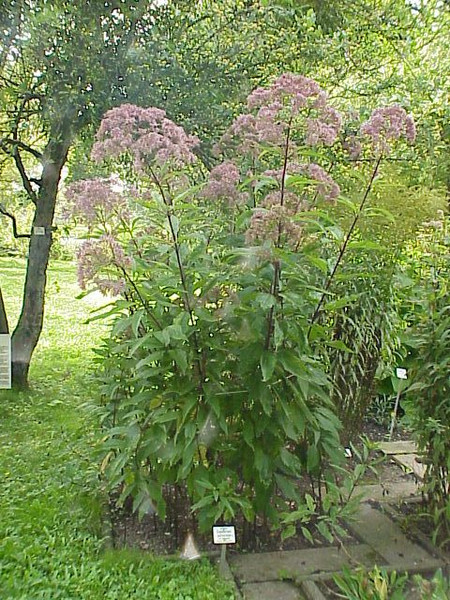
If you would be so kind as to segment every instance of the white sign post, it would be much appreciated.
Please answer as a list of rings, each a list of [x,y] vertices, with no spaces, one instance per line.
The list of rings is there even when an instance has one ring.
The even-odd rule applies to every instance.
[[[400,397],[402,390],[402,385],[399,384],[395,403],[394,410],[392,414],[391,424],[390,428],[389,437],[391,441],[396,422],[399,404]],[[404,381],[408,379],[407,369],[400,367],[396,367],[396,376],[400,381]]]
[[[236,537],[235,526],[231,525],[217,525],[212,527],[213,539],[213,543],[217,545],[221,545],[221,554],[219,567],[219,571],[222,576],[225,576],[227,572],[226,553],[226,549],[228,544],[236,544]]]
[[[10,334],[0,334],[0,389],[11,389],[11,341]]]

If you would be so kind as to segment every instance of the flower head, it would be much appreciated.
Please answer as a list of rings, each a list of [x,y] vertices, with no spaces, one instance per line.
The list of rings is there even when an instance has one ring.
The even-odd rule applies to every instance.
[[[81,180],[71,183],[66,190],[66,195],[69,205],[67,209],[68,216],[76,216],[80,217],[89,224],[91,224],[96,221],[101,213],[104,218],[107,218],[113,214],[119,214],[123,216],[127,215],[127,208],[126,201],[119,189],[118,181],[113,178],[105,179],[99,178],[88,180]]]
[[[296,129],[301,124],[305,142],[309,145],[316,145],[321,144],[330,145],[334,143],[341,127],[342,119],[340,113],[329,105],[328,98],[317,82],[307,77],[290,73],[286,73],[278,77],[268,88],[257,88],[248,96],[247,105],[252,112],[238,117],[223,137],[222,141],[225,145],[230,143],[235,137],[240,140],[238,147],[240,152],[258,155],[260,151],[260,145],[283,146],[286,142],[286,132],[290,130],[294,122]],[[294,143],[291,138],[289,146],[293,147]]]
[[[79,248],[77,252],[78,268],[77,272],[79,285],[82,289],[86,289],[88,283],[92,282],[104,293],[112,293],[119,294],[125,287],[125,283],[124,278],[118,275],[131,266],[132,262],[131,258],[125,254],[121,245],[112,235],[104,235],[100,238],[86,240]],[[107,273],[110,277],[104,277]]]
[[[233,162],[229,161],[225,161],[211,170],[208,183],[203,191],[203,196],[210,199],[215,199],[219,198],[223,199],[231,206],[240,202],[243,198],[243,194],[239,191],[238,186],[240,179],[240,175],[239,170]]]
[[[123,154],[131,155],[136,169],[141,172],[149,161],[161,165],[169,161],[177,166],[181,166],[194,162],[196,157],[191,150],[199,143],[198,137],[186,134],[182,127],[178,126],[166,117],[165,111],[156,107],[144,108],[129,104],[124,104],[108,111],[105,115],[98,130],[92,152],[93,160],[100,161],[109,157],[117,157]]]
[[[416,131],[414,121],[411,115],[408,115],[404,109],[398,105],[391,105],[393,106],[382,107],[374,110],[369,120],[363,123],[360,130],[362,134],[368,137],[376,150],[388,153],[390,150],[390,142],[400,139],[403,135],[408,142],[413,143],[416,136]]]
[[[317,193],[325,199],[328,200],[334,200],[340,195],[340,187],[324,169],[315,163],[309,163],[300,166],[300,172],[308,176],[312,180],[318,183],[317,188]]]
[[[250,94],[247,100],[247,104],[249,108],[254,108],[264,106],[276,101],[280,103],[286,103],[290,104],[291,108],[297,111],[305,106],[309,98],[317,98],[321,92],[321,88],[317,82],[307,77],[290,73],[285,73],[276,79],[270,87],[266,88],[257,88]]]

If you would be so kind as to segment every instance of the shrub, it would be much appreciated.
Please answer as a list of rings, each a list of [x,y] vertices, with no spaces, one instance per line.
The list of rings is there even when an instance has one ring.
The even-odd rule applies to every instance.
[[[187,492],[202,529],[240,514],[249,522],[259,515],[277,527],[280,511],[303,502],[297,483],[298,478],[321,479],[328,464],[340,462],[339,423],[331,400],[322,325],[315,323],[321,314],[332,310],[333,281],[350,243],[382,159],[392,141],[403,135],[413,140],[413,121],[400,107],[378,110],[362,128],[375,154],[370,170],[362,201],[351,204],[353,213],[349,233],[340,235],[331,211],[341,189],[330,173],[333,160],[343,159],[342,117],[314,80],[286,73],[269,87],[257,89],[248,98],[248,113],[237,118],[216,148],[221,160],[205,180],[203,168],[194,154],[198,140],[170,121],[161,109],[124,105],[108,112],[101,123],[93,153],[94,159],[108,161],[112,171],[121,177],[76,182],[67,193],[75,214],[85,219],[94,235],[79,249],[79,280],[83,288],[92,283],[102,291],[120,295],[111,312],[116,316],[112,334],[99,356],[104,372],[104,404],[100,412],[106,431],[102,468],[112,488],[120,488],[120,504],[132,496],[134,509],[142,514],[155,510],[164,518],[167,489],[171,486]]]
[[[427,229],[422,243],[426,245],[426,264],[422,266],[422,272],[426,277],[421,286],[422,294],[417,297],[421,304],[416,311],[416,324],[411,329],[409,343],[413,352],[411,363],[411,376],[412,384],[408,390],[408,414],[418,442],[418,446],[426,466],[424,492],[435,525],[434,538],[447,546],[450,542],[450,405],[448,400],[450,391],[450,306],[448,302],[448,283],[450,274],[448,220],[443,219]]]

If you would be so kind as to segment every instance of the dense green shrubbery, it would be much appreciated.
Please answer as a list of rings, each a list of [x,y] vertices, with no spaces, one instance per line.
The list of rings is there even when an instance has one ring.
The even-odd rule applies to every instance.
[[[450,333],[450,304],[449,300],[450,258],[449,219],[443,219],[428,224],[410,258],[410,274],[420,281],[410,292],[410,318],[412,322],[408,343],[410,350],[411,378],[412,384],[408,390],[407,412],[426,466],[424,493],[435,524],[434,537],[446,546],[450,543]]]

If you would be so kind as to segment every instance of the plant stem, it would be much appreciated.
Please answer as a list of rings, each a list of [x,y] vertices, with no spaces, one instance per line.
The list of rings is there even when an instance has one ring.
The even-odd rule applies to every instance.
[[[286,141],[284,150],[282,174],[281,179],[280,202],[280,206],[284,206],[285,186],[285,182],[289,153],[289,146],[292,120],[292,116],[288,124],[286,135]],[[271,292],[278,302],[279,300],[279,286],[281,274],[281,264],[279,260],[273,261],[274,270],[274,274]],[[267,331],[265,343],[265,349],[269,351],[274,328],[274,305],[270,309],[267,319]],[[278,236],[276,246],[278,249],[281,245],[282,225],[280,220],[278,226]]]
[[[269,351],[274,328],[274,306],[272,306],[268,314],[267,319],[267,331],[265,343],[265,349]],[[281,261],[277,260],[273,262],[274,270],[274,275],[272,285],[271,294],[278,300],[279,296],[278,295],[279,280],[281,272],[280,262]]]
[[[361,215],[370,192],[382,158],[382,154],[380,154],[378,158],[362,200],[357,213],[354,218],[340,251],[336,262],[332,271],[327,280],[322,294],[313,314],[308,332],[308,339],[311,332],[312,326],[315,322],[319,314],[328,291],[333,281],[338,268],[339,267],[352,235],[356,225]]]
[[[171,211],[173,210],[173,203],[170,197],[166,194],[163,186],[152,169],[150,169],[151,176],[160,193],[166,208],[166,215],[168,222],[176,257],[183,293],[183,303],[186,311],[189,315],[191,323],[193,327],[193,338],[196,355],[196,359],[199,377],[199,390],[202,396],[204,396],[203,384],[206,379],[206,375],[202,364],[200,347],[196,330],[193,311],[190,302],[186,278],[176,231],[173,222],[173,215]]]
[[[149,317],[160,330],[164,329],[162,325],[149,308],[148,304],[141,294],[134,281],[133,280],[122,266],[116,265],[133,289],[140,301],[146,312]]]

